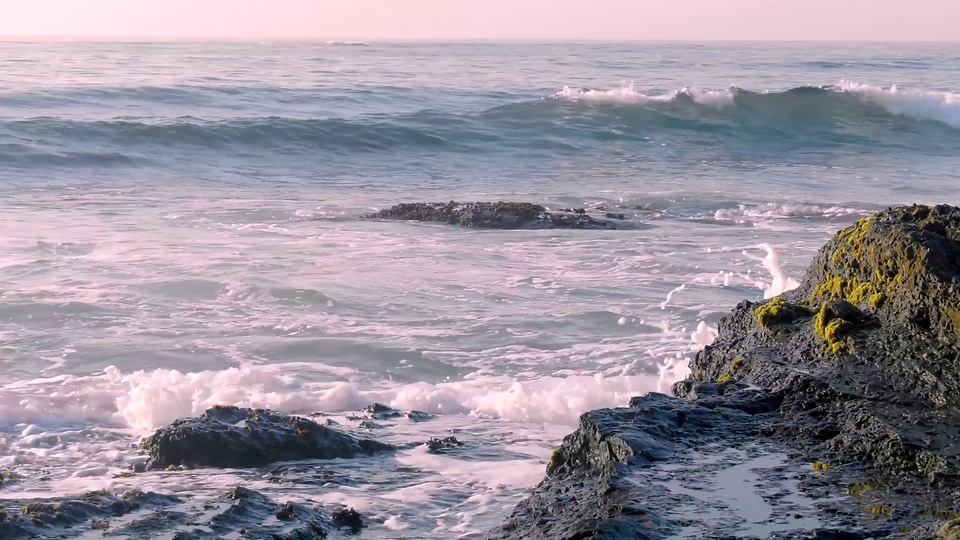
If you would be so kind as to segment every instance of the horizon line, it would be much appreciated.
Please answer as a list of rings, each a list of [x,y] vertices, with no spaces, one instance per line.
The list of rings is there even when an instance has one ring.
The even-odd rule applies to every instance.
[[[390,38],[386,37],[372,38],[346,37],[223,37],[146,35],[138,36],[39,35],[0,34],[0,42],[90,42],[117,43],[140,42],[174,42],[187,43],[210,42],[245,43],[254,42],[291,43],[329,43],[333,42],[352,43],[507,43],[702,43],[870,43],[883,44],[890,43],[913,44],[958,44],[960,40],[911,40],[895,39],[879,40],[845,39],[705,39],[672,38],[642,39],[625,38],[621,39],[565,38],[478,38],[474,37],[456,38]]]

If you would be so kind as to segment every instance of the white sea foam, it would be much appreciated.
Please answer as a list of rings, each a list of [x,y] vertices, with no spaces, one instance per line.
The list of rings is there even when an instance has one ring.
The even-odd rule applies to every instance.
[[[866,213],[866,210],[835,205],[831,206],[795,203],[765,203],[756,205],[740,205],[736,208],[729,208],[719,209],[714,212],[714,218],[723,221],[732,221],[740,223],[745,223],[762,219],[767,220],[818,217],[831,218],[862,215]]]
[[[960,128],[960,94],[911,88],[901,88],[895,85],[888,88],[861,84],[846,80],[842,80],[837,86],[838,90],[856,95],[866,100],[880,105],[894,114],[908,116],[915,118],[940,122],[956,128]]]
[[[704,321],[699,321],[697,328],[691,335],[692,344],[690,349],[695,352],[699,351],[713,343],[718,334],[718,328],[710,326]]]
[[[217,404],[270,408],[296,413],[350,411],[378,401],[402,409],[414,409],[436,414],[473,415],[510,421],[575,425],[580,414],[595,408],[624,405],[633,396],[651,391],[665,391],[673,380],[664,381],[654,375],[606,376],[602,374],[573,376],[549,376],[523,381],[507,377],[490,376],[455,382],[434,384],[422,382],[403,385],[369,387],[347,382],[305,384],[283,374],[284,365],[276,366],[251,366],[193,373],[164,369],[124,373],[110,365],[101,376],[77,377],[65,376],[12,385],[5,391],[0,423],[20,426],[26,436],[35,437],[36,426],[72,425],[79,422],[130,428],[145,433],[183,417],[194,416]]]
[[[638,90],[633,82],[625,83],[620,88],[605,90],[586,89],[566,86],[559,92],[551,96],[555,99],[604,103],[622,103],[626,104],[660,102],[665,103],[672,102],[684,97],[689,98],[698,104],[721,108],[734,104],[735,94],[734,89],[715,91],[717,90],[706,90],[690,87],[662,94],[648,93]]]
[[[768,243],[763,243],[754,247],[766,252],[765,257],[758,257],[752,254],[748,250],[742,253],[749,258],[755,260],[760,261],[764,267],[770,272],[772,280],[769,284],[758,280],[757,287],[764,291],[764,298],[769,299],[778,296],[783,293],[797,288],[801,283],[785,274],[780,267],[778,256],[774,249]]]

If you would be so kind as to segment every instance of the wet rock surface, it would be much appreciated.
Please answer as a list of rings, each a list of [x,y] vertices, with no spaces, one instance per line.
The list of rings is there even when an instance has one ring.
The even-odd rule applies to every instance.
[[[452,201],[445,203],[402,203],[375,213],[367,214],[361,218],[370,219],[432,222],[488,229],[614,229],[623,227],[624,223],[616,224],[606,219],[592,217],[583,209],[566,209],[551,211],[540,205],[521,202],[473,202],[463,203]],[[610,219],[622,220],[626,217],[618,214]]]
[[[957,538],[960,503],[960,208],[915,206],[886,210],[839,233],[820,250],[799,288],[765,303],[742,302],[720,323],[718,339],[696,356],[690,380],[675,384],[672,397],[654,394],[632,400],[629,407],[589,412],[553,456],[544,481],[489,538]]]
[[[242,468],[263,466],[274,462],[298,460],[347,458],[394,450],[392,446],[372,440],[358,438],[319,424],[309,419],[265,410],[217,406],[209,409],[198,417],[178,420],[143,441],[142,446],[149,454],[147,469],[154,470],[180,466]]]
[[[178,540],[234,538],[248,540],[317,540],[335,536],[338,529],[334,515],[326,516],[317,509],[291,502],[279,503],[253,490],[237,487],[213,501],[197,502],[170,496],[134,491],[118,494],[94,492],[69,500],[13,501],[0,501],[0,538],[11,540],[44,538],[51,539],[85,537],[95,531],[97,537],[134,538],[174,538]]]

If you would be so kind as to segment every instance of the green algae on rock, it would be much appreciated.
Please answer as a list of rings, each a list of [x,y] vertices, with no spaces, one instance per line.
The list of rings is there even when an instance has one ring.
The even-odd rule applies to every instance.
[[[753,313],[759,324],[765,328],[775,325],[788,323],[793,321],[800,317],[809,316],[810,310],[801,305],[789,302],[781,296],[777,296],[767,303],[756,308]]]
[[[825,497],[809,510],[826,528],[759,535],[768,538],[960,538],[960,525],[941,523],[957,510],[956,495],[960,490],[960,357],[960,208],[915,206],[882,211],[838,233],[819,251],[798,288],[764,303],[742,302],[720,322],[716,340],[696,355],[689,379],[673,385],[674,399],[656,393],[632,400],[628,408],[588,412],[550,461],[547,478],[490,538],[513,539],[536,537],[618,538],[662,538],[677,534],[690,523],[689,514],[678,516],[667,481],[655,482],[661,464],[668,461],[667,476],[683,470],[692,449],[707,447],[716,455],[746,445],[789,450],[806,468],[806,488]],[[715,500],[699,499],[697,511],[715,511]],[[760,483],[777,481],[772,473]]]
[[[769,303],[757,307],[745,301],[720,323],[718,339],[700,353],[693,364],[693,377],[716,381],[730,357],[751,357],[751,370],[737,378],[762,387],[783,390],[799,405],[791,414],[801,419],[804,407],[816,408],[820,419],[814,423],[834,425],[824,442],[844,461],[863,459],[891,472],[913,471],[922,475],[932,472],[960,473],[960,447],[929,434],[929,425],[960,427],[960,415],[949,412],[960,404],[960,208],[945,206],[923,207],[915,206],[882,211],[838,233],[824,245],[809,267],[800,287],[781,296],[776,305],[808,305],[815,300],[816,313],[811,317],[798,317],[780,325],[787,337],[783,340],[770,335],[758,316]],[[905,414],[912,423],[901,421]]]

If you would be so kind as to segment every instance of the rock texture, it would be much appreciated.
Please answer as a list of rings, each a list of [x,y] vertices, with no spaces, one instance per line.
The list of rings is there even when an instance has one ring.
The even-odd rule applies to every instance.
[[[742,302],[720,323],[718,339],[696,356],[691,379],[674,385],[674,397],[654,395],[634,399],[628,408],[588,412],[575,433],[567,437],[549,465],[546,480],[490,538],[956,538],[960,504],[960,209],[948,206],[912,206],[883,211],[838,233],[818,253],[799,288],[765,303]],[[748,479],[741,490],[724,494],[721,485]]]
[[[544,207],[536,204],[517,202],[478,202],[462,203],[451,201],[446,203],[402,203],[387,209],[361,217],[368,219],[434,222],[486,229],[617,229],[617,225],[610,221],[592,217],[582,209],[570,209],[558,211],[549,211]],[[624,215],[615,215],[615,219],[624,220]]]
[[[143,441],[142,447],[149,452],[148,470],[182,466],[241,468],[262,466],[279,461],[346,458],[393,450],[392,446],[372,440],[360,439],[324,426],[305,418],[264,410],[233,407],[214,406],[198,417],[178,420]]]
[[[281,504],[257,492],[238,486],[215,501],[200,504],[176,497],[136,491],[114,494],[104,491],[92,492],[70,500],[14,501],[0,500],[0,538],[7,540],[87,538],[100,537],[127,538],[172,538],[176,540],[191,540],[231,538],[242,540],[321,540],[338,529],[334,519],[323,516],[318,510],[290,502]],[[19,504],[22,508],[4,507],[5,504]]]

